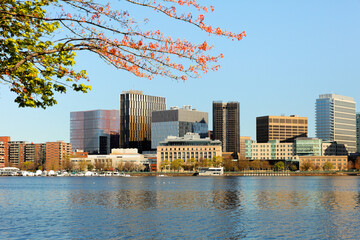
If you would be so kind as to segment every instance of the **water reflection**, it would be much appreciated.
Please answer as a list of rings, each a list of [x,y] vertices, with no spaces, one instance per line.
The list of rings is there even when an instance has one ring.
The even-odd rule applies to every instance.
[[[358,210],[360,202],[360,177],[294,177],[274,178],[248,177],[198,178],[194,177],[184,178],[157,178],[153,177],[139,178],[20,178],[0,178],[0,213],[2,217],[0,228],[0,239],[13,238],[90,238],[113,239],[126,238],[137,239],[218,238],[223,239],[262,238],[343,239],[347,238],[354,239],[360,234],[359,224],[360,214]]]

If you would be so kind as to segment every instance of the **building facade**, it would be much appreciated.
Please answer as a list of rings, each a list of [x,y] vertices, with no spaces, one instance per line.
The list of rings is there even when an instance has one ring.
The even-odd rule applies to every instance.
[[[213,139],[221,141],[222,145],[222,152],[234,152],[239,153],[240,151],[240,102],[226,102],[228,103],[220,102],[213,102]]]
[[[322,154],[322,140],[317,138],[306,138],[300,137],[295,140],[295,154],[299,156],[321,156]]]
[[[295,145],[294,143],[282,143],[278,140],[272,140],[267,143],[258,143],[252,140],[245,140],[245,157],[250,160],[297,160],[296,154]]]
[[[108,154],[111,152],[111,148],[119,148],[119,129],[120,117],[119,110],[94,110],[92,111],[86,111],[70,112],[70,142],[74,151],[77,149],[82,150],[91,154]]]
[[[323,169],[323,167],[326,162],[330,162],[333,166],[332,170],[346,170],[348,167],[348,157],[346,156],[300,156],[299,159],[299,165],[301,169],[302,166],[305,162],[309,162],[313,167],[311,168],[315,168],[317,166],[321,169]]]
[[[247,140],[251,140],[251,137],[249,136],[240,136],[240,157],[244,158],[245,156],[245,141]]]
[[[272,140],[278,140],[281,142],[294,142],[295,139],[299,137],[307,137],[308,133],[308,122],[307,117],[301,117],[294,115],[289,116],[264,116],[256,118],[256,130],[257,142],[262,143],[266,143]]]
[[[161,162],[168,160],[167,161],[171,162],[176,159],[181,159],[186,162],[189,159],[193,159],[196,161],[203,159],[212,159],[213,157],[222,156],[222,146],[220,140],[212,140],[208,138],[200,138],[200,135],[195,133],[187,133],[184,137],[180,137],[170,136],[164,141],[159,143],[157,150],[157,167],[160,172]]]
[[[356,152],[359,152],[360,154],[360,113],[356,113]]]
[[[316,136],[321,139],[325,141],[337,142],[338,144],[342,144],[347,145],[349,154],[356,152],[356,104],[353,98],[345,96],[334,94],[322,94],[316,101]]]
[[[128,163],[145,166],[148,169],[150,169],[150,166],[153,161],[147,158],[143,155],[138,153],[138,149],[112,149],[111,154],[103,155],[91,155],[71,158],[71,163],[78,164],[84,160],[87,164],[91,164],[96,167],[100,168],[110,168],[114,169],[119,168],[120,163],[122,165]],[[101,170],[103,169],[96,169]]]
[[[182,108],[173,107],[169,110],[159,111],[152,111],[151,136],[151,145],[152,149],[156,149],[160,141],[164,141],[169,136],[183,137],[188,132],[194,133],[198,133],[200,137],[204,138],[208,136],[208,112],[201,112],[194,109],[190,106],[185,106]]]
[[[0,168],[8,166],[9,156],[9,147],[8,143],[11,140],[9,136],[0,136]]]
[[[66,160],[64,159],[71,156],[71,144],[63,141],[58,141],[56,142],[46,142],[46,152],[45,169],[48,170],[56,170],[56,171],[61,169],[62,161]]]
[[[152,112],[157,111],[166,110],[166,99],[163,97],[144,95],[142,91],[129,90],[131,91],[124,91],[120,96],[120,148],[137,148],[140,153],[151,150],[151,132]]]
[[[8,166],[13,167],[21,167],[22,164],[25,160],[25,150],[26,142],[24,141],[10,141],[9,143],[8,141],[9,149],[9,161]]]

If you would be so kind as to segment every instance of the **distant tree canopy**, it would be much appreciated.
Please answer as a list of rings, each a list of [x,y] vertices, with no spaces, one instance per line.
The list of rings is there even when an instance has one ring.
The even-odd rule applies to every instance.
[[[210,70],[218,70],[220,66],[216,63],[223,54],[215,56],[208,54],[209,50],[213,48],[204,41],[200,43],[193,43],[187,40],[175,39],[162,33],[158,30],[142,29],[144,24],[148,19],[135,20],[126,9],[113,9],[111,4],[93,0],[33,0],[29,1],[11,0],[1,0],[0,5],[0,82],[8,84],[11,91],[17,94],[15,101],[21,107],[38,107],[45,108],[57,103],[54,97],[55,92],[64,93],[69,89],[86,93],[92,88],[85,82],[89,80],[85,70],[78,71],[74,70],[76,52],[85,51],[93,53],[116,68],[130,72],[137,76],[152,79],[156,76],[164,76],[173,79],[186,80],[188,76],[196,78]],[[213,7],[202,6],[194,0],[125,0],[121,3],[128,3],[133,6],[149,8],[155,12],[176,20],[187,23],[211,35],[223,36],[235,40],[240,40],[246,36],[245,31],[237,34],[215,27],[206,24],[204,14],[209,11],[214,11]]]

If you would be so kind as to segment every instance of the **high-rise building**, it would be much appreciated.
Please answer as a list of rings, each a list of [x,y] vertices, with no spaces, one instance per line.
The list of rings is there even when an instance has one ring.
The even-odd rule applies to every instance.
[[[239,153],[240,151],[240,102],[230,102],[226,103],[222,102],[213,102],[213,138],[222,142],[222,152],[234,152]]]
[[[72,146],[73,152],[77,149],[82,150],[91,154],[108,154],[111,152],[111,148],[118,148],[119,146],[118,142],[119,130],[119,110],[94,110],[90,111],[86,111],[70,112],[70,142]]]
[[[46,142],[46,154],[45,169],[48,170],[59,170],[61,167],[63,161],[66,157],[70,157],[71,153],[71,145],[72,144],[61,141],[56,141],[58,142]]]
[[[322,94],[316,101],[316,134],[317,138],[321,138],[325,141],[337,142],[337,144],[342,144],[347,145],[349,154],[356,152],[356,104],[352,97],[343,96],[335,94]]]
[[[171,107],[170,110],[156,111],[152,111],[151,136],[151,143],[152,149],[156,149],[160,141],[164,141],[169,136],[183,137],[188,132],[194,133],[198,133],[202,138],[208,137],[208,113],[198,111],[190,106],[184,106],[183,108]]]
[[[166,99],[163,97],[144,95],[142,91],[131,90],[129,91],[124,91],[120,96],[120,148],[137,148],[140,153],[151,150],[151,128],[152,112],[155,111],[166,110]]]
[[[262,143],[266,143],[272,140],[278,140],[281,142],[294,142],[295,139],[299,137],[307,137],[308,133],[308,122],[307,117],[301,117],[294,115],[289,116],[264,116],[256,118],[256,126],[257,142]]]
[[[360,113],[356,113],[356,148],[357,152],[360,152]]]

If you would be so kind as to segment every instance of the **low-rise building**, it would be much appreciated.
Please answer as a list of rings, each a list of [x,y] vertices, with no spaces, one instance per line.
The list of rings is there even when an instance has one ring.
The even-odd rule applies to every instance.
[[[257,143],[256,141],[250,140],[246,140],[245,143],[245,157],[250,160],[292,160],[297,159],[296,154],[295,148],[295,144],[293,143],[282,143],[278,140],[272,140],[267,143]]]
[[[302,167],[305,162],[309,162],[314,168],[317,166],[321,169],[323,169],[323,167],[326,162],[330,162],[333,166],[332,170],[346,170],[348,165],[348,157],[346,156],[300,156],[299,159],[299,164],[300,168]]]
[[[180,137],[170,136],[164,141],[160,142],[157,148],[157,167],[159,171],[160,169],[161,162],[167,160],[171,162],[176,159],[181,159],[184,161],[194,158],[197,162],[201,159],[212,159],[213,157],[222,156],[222,148],[221,141],[217,140],[212,140],[208,138],[200,138],[200,135],[195,133],[187,133],[184,137]]]
[[[86,157],[75,157],[70,159],[72,163],[77,164],[85,160],[87,164],[91,164],[98,168],[100,166],[114,169],[118,168],[120,164],[133,163],[139,165],[144,165],[148,169],[153,161],[150,160],[143,155],[138,153],[138,149],[132,148],[134,149],[112,149],[111,154],[107,155],[89,155]],[[96,170],[101,170],[100,168]]]

